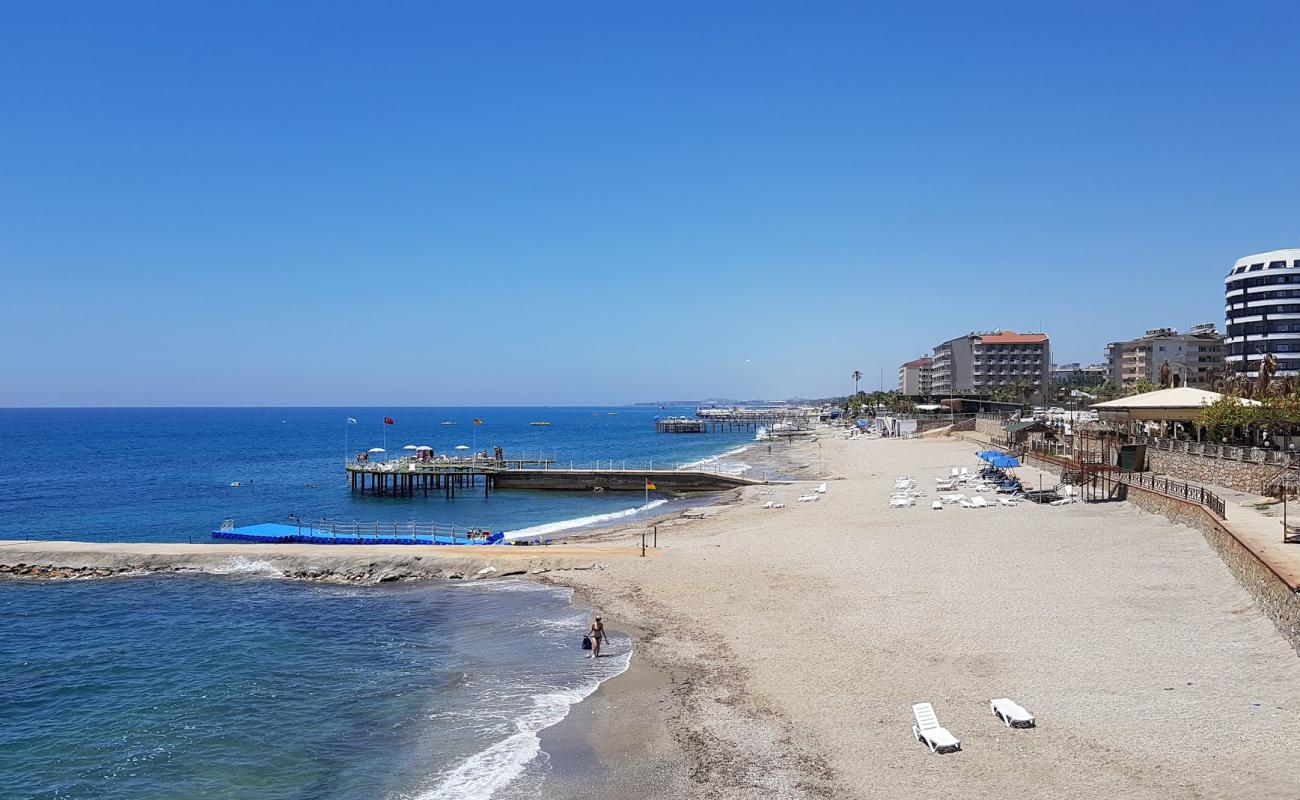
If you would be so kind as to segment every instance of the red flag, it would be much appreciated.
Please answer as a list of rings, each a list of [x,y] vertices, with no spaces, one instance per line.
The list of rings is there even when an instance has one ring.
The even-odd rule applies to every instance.
[[[384,417],[384,424],[391,425],[395,424],[395,422],[393,418],[389,417]]]

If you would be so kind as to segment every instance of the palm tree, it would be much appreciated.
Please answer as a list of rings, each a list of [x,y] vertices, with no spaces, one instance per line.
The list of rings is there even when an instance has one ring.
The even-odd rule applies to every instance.
[[[858,370],[856,370],[851,374],[855,384],[855,396],[860,393],[859,384],[862,377],[862,373]]]

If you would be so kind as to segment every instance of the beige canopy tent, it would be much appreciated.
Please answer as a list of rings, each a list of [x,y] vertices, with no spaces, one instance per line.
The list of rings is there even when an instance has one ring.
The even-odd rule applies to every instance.
[[[1100,421],[1116,423],[1128,423],[1131,430],[1138,427],[1149,429],[1151,423],[1159,423],[1162,433],[1175,436],[1179,427],[1194,432],[1199,442],[1201,430],[1193,422],[1201,410],[1219,400],[1223,395],[1215,392],[1187,387],[1178,387],[1149,392],[1095,404],[1091,408],[1098,412]],[[1260,405],[1256,400],[1239,399],[1241,403],[1248,405]]]

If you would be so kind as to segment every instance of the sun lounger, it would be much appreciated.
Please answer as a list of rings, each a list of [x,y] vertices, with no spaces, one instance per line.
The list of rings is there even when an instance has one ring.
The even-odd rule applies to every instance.
[[[827,485],[824,481],[813,491],[819,494],[825,494],[827,491]]]
[[[798,502],[815,502],[820,499],[820,495],[812,494],[810,495],[802,495],[798,497]]]
[[[762,509],[780,509],[785,507],[784,503],[779,503],[772,501],[768,501],[762,505]]]
[[[907,507],[915,505],[915,499],[908,497],[895,497],[890,499],[889,508],[898,508]]]
[[[991,505],[982,497],[975,497],[970,500],[972,508],[987,508]]]
[[[1050,502],[1050,506],[1062,506],[1077,503],[1077,499],[1073,497],[1066,497]]]
[[[1018,505],[1019,497],[1003,497],[998,500],[999,505],[1007,507],[1014,507]]]
[[[946,504],[951,504],[958,503],[966,499],[966,495],[958,493],[959,494],[948,494],[940,496],[940,500]]]
[[[934,753],[957,751],[961,749],[960,740],[955,737],[947,730],[939,725],[936,715],[930,703],[919,703],[912,706],[916,723],[912,729],[916,740],[924,744]]]
[[[931,505],[932,510],[942,510],[944,504],[939,500],[934,500]]]
[[[973,501],[969,499],[964,498],[957,502],[963,508],[975,508]]]
[[[1035,727],[1035,717],[1021,706],[1007,698],[990,700],[991,712],[1008,727],[1019,728]]]

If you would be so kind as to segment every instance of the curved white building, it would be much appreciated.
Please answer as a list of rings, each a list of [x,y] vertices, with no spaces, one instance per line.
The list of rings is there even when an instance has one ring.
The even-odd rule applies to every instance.
[[[1241,362],[1245,359],[1248,374],[1257,375],[1257,362],[1270,352],[1278,363],[1279,373],[1300,373],[1300,247],[1259,253],[1238,259],[1225,280],[1226,360],[1230,369],[1242,370]]]

